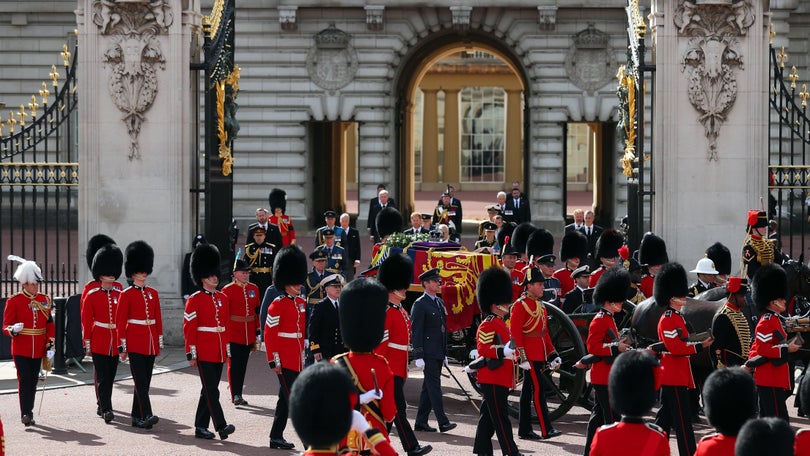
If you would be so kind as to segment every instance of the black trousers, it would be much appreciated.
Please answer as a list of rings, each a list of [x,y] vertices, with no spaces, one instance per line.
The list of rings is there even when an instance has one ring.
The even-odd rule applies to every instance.
[[[444,425],[450,422],[444,411],[441,387],[441,371],[443,364],[443,359],[424,359],[425,365],[423,382],[416,417],[416,423],[423,424],[427,424],[431,409],[433,410],[439,425]]]
[[[195,416],[195,427],[202,428],[207,428],[210,421],[213,420],[214,428],[216,430],[222,429],[227,424],[224,417],[223,410],[220,403],[220,393],[218,387],[224,364],[219,362],[213,362],[197,361],[198,370],[202,386]]]
[[[286,427],[288,418],[289,397],[291,388],[299,373],[289,369],[282,368],[282,374],[277,374],[280,386],[279,389],[279,397],[274,415],[274,420],[271,428],[270,435],[271,439],[275,438],[279,439],[283,438],[283,433]]]
[[[112,411],[112,406],[111,397],[113,389],[113,385],[117,371],[119,360],[118,356],[112,356],[95,353],[92,353],[92,359],[94,367],[94,381],[98,407],[102,412],[107,411]]]
[[[231,342],[230,344],[231,356],[228,360],[228,380],[230,388],[231,400],[233,400],[233,396],[237,395],[241,396],[243,391],[243,387],[249,356],[253,345],[244,345]]]
[[[589,455],[591,443],[597,429],[602,425],[614,423],[620,417],[612,408],[609,401],[608,385],[593,385],[595,400],[588,424],[584,455],[587,456]]]
[[[419,445],[418,441],[407,418],[406,410],[407,406],[404,394],[404,384],[406,379],[398,376],[394,376],[394,397],[397,409],[397,413],[393,422],[388,424],[388,432],[390,436],[392,425],[396,425],[398,434],[404,450],[406,452],[413,450]]]
[[[696,450],[696,443],[691,418],[692,417],[689,392],[687,386],[673,386],[665,385],[661,387],[661,400],[662,404],[655,418],[655,424],[661,427],[668,436],[673,427],[675,432],[680,456],[690,456],[694,454]]]
[[[777,417],[789,422],[789,418],[786,406],[786,390],[781,388],[757,386],[757,392],[759,403],[759,417]]]
[[[518,431],[519,435],[525,435],[532,432],[532,426],[531,422],[532,418],[531,405],[533,401],[539,421],[540,429],[542,437],[547,437],[548,432],[552,427],[545,398],[545,389],[543,386],[543,369],[545,362],[541,361],[528,361],[531,365],[531,369],[524,372],[523,386],[520,394]]]
[[[19,400],[21,416],[28,414],[33,416],[33,411],[40,367],[42,358],[31,358],[20,356],[13,357],[17,373],[18,383]]]
[[[513,437],[511,424],[508,413],[507,402],[509,391],[507,387],[499,385],[481,384],[480,387],[483,398],[480,415],[474,441],[473,452],[477,454],[494,454],[491,438],[494,432],[497,437],[499,444],[504,455],[518,455],[519,451]]]
[[[149,416],[153,415],[149,393],[151,383],[152,373],[156,356],[134,353],[129,353],[130,367],[133,378],[134,386],[134,393],[131,414],[132,418],[144,419]]]

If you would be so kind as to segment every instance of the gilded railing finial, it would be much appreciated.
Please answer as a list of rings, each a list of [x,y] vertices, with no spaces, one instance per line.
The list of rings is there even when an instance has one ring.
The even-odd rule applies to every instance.
[[[799,77],[797,69],[795,66],[793,66],[790,73],[788,77],[791,83],[791,88],[794,89],[796,88],[796,82],[798,81]]]
[[[68,45],[64,43],[62,53],[61,51],[60,55],[63,60],[63,63],[65,67],[69,67],[70,63],[71,53],[68,49]]]
[[[780,52],[776,57],[777,59],[780,63],[780,67],[783,68],[785,67],[785,63],[788,59],[788,55],[785,53],[785,49],[783,45],[782,47],[781,45]]]
[[[810,93],[808,93],[806,84],[802,84],[802,90],[799,95],[799,96],[802,100],[802,107],[806,107],[808,98],[810,98]]]
[[[37,108],[38,110],[39,106],[39,105],[36,100],[36,95],[32,95],[31,97],[31,101],[28,105],[28,107],[31,112],[32,119],[36,117]]]
[[[47,101],[49,94],[50,96],[50,92],[48,89],[46,82],[42,81],[42,87],[39,91],[39,94],[41,98],[43,106],[47,105],[48,99]]]
[[[57,72],[56,67],[55,65],[52,65],[51,71],[48,76],[52,79],[53,83],[53,87],[58,87],[58,79],[60,78],[60,74]]]

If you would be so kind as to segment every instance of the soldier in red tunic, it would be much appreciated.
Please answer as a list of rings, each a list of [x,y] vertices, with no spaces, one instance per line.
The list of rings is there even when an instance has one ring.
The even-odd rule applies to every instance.
[[[512,246],[510,240],[507,240],[504,245],[502,251],[502,263],[509,273],[512,283],[512,289],[513,291],[511,303],[515,301],[519,298],[523,291],[523,286],[524,274],[522,270],[518,269],[517,264],[519,254]]]
[[[510,391],[515,386],[514,371],[514,358],[516,350],[508,345],[512,335],[504,320],[508,316],[512,293],[511,278],[505,269],[494,266],[481,273],[477,286],[477,298],[484,319],[477,329],[476,338],[476,348],[478,356],[483,357],[485,362],[477,371],[476,379],[481,388],[483,399],[473,447],[473,453],[485,455],[494,454],[491,439],[494,432],[504,455],[520,455],[519,451],[514,440],[507,405],[507,398]]]
[[[579,231],[571,231],[566,233],[561,242],[560,253],[560,260],[564,263],[562,267],[554,272],[553,276],[561,283],[560,296],[564,297],[567,293],[575,288],[574,280],[570,275],[581,265],[587,254],[587,239],[583,233]]]
[[[641,292],[646,296],[653,296],[654,292],[654,283],[657,273],[661,266],[669,261],[665,241],[661,238],[651,233],[646,233],[642,239],[639,248],[639,263],[647,269],[647,273],[642,278],[640,286]]]
[[[283,189],[273,188],[269,195],[269,199],[270,213],[269,222],[278,227],[280,232],[283,246],[291,245],[296,243],[296,236],[294,227],[291,218],[286,213],[286,193]]]
[[[607,269],[620,265],[619,264],[620,257],[619,250],[624,244],[624,237],[622,233],[614,229],[607,229],[602,232],[596,241],[594,253],[596,257],[596,264],[600,265],[590,273],[589,286],[594,289],[601,275]]]
[[[380,239],[380,242],[375,243],[372,249],[372,257],[371,266],[374,267],[379,265],[385,258],[379,255],[381,249],[387,239],[391,234],[400,232],[402,230],[403,220],[401,213],[395,208],[389,205],[378,212],[374,221],[376,229],[377,235]]]
[[[519,257],[515,267],[520,271],[525,272],[526,267],[529,266],[529,258],[526,251],[528,240],[532,233],[538,229],[538,228],[529,222],[523,222],[514,228],[510,241],[512,248],[518,253]]]
[[[660,364],[649,352],[638,350],[630,350],[618,356],[610,371],[609,378],[609,391],[610,401],[615,410],[621,414],[621,421],[598,428],[591,445],[590,456],[618,456],[633,455],[656,456],[670,456],[670,451],[666,434],[658,425],[645,423],[643,418],[656,402],[660,376]]]
[[[273,267],[273,282],[277,289],[284,292],[269,305],[263,334],[270,368],[277,374],[279,382],[279,396],[270,433],[270,448],[290,450],[295,445],[285,440],[283,434],[287,424],[290,389],[304,366],[304,353],[306,325],[306,303],[301,296],[301,288],[306,280],[307,268],[307,258],[303,251],[294,244],[282,248],[276,257]]]
[[[749,373],[739,367],[718,369],[709,375],[704,385],[704,408],[708,421],[718,432],[702,438],[698,444],[695,456],[734,456],[734,448],[739,430],[747,420],[757,417],[757,401],[754,381]]]
[[[108,244],[98,249],[93,259],[91,269],[95,282],[100,285],[88,292],[81,307],[81,317],[86,354],[93,358],[95,387],[97,400],[97,414],[103,417],[105,423],[110,423],[114,418],[111,395],[119,361],[119,357],[115,318],[118,308],[121,291],[115,288],[117,279],[122,272],[123,254],[115,244]]]
[[[44,357],[52,358],[55,329],[52,316],[52,302],[50,297],[39,292],[39,282],[42,277],[41,271],[35,262],[26,260],[11,254],[7,259],[21,263],[16,270],[13,278],[22,285],[22,291],[9,297],[6,302],[3,319],[3,332],[12,338],[11,350],[17,372],[21,422],[27,427],[35,424],[33,411],[38,375]]]
[[[690,356],[711,345],[713,339],[710,337],[701,342],[688,342],[688,330],[681,311],[685,305],[688,288],[686,273],[683,267],[677,263],[665,263],[656,275],[654,287],[654,297],[657,305],[666,308],[658,323],[658,337],[664,343],[665,351],[661,356],[662,376],[661,399],[662,405],[657,414],[655,422],[667,433],[674,427],[680,455],[691,456],[695,451],[696,445],[691,419],[691,408],[688,389],[695,389],[690,362]]]
[[[594,291],[594,303],[602,306],[591,321],[586,342],[588,353],[600,357],[592,366],[590,380],[593,386],[595,399],[586,434],[585,456],[589,454],[592,439],[596,431],[600,426],[615,422],[619,417],[610,403],[608,392],[608,380],[612,364],[619,353],[627,351],[630,347],[625,340],[618,338],[618,331],[613,314],[621,311],[626,298],[627,290],[630,286],[630,280],[627,271],[621,268],[610,268],[602,275]]]
[[[230,356],[229,344],[229,307],[228,296],[217,290],[220,258],[217,248],[212,244],[201,244],[192,253],[190,265],[192,279],[201,289],[190,296],[185,305],[183,330],[185,339],[186,356],[191,366],[197,367],[202,386],[195,416],[195,438],[212,439],[215,435],[207,429],[209,422],[213,421],[214,427],[223,441],[236,430],[234,425],[227,423],[220,403],[219,384],[224,364]]]
[[[160,420],[153,414],[149,394],[155,358],[163,347],[162,319],[159,296],[157,290],[146,285],[146,279],[153,269],[154,250],[145,241],[135,241],[127,246],[125,253],[125,274],[132,279],[133,285],[125,289],[120,296],[116,322],[119,355],[122,361],[128,357],[135,387],[131,412],[133,427],[149,429]]]
[[[246,405],[249,403],[242,397],[244,380],[250,353],[258,349],[257,338],[259,332],[258,313],[260,305],[260,292],[258,286],[249,281],[250,268],[243,258],[238,255],[233,267],[233,281],[221,289],[228,298],[230,305],[229,340],[231,355],[228,359],[228,379],[232,403],[236,405]]]
[[[109,237],[103,234],[96,234],[88,240],[88,244],[86,250],[86,260],[88,268],[92,272],[92,265],[94,257],[97,251],[102,247],[109,244],[116,245],[115,241]],[[95,277],[85,285],[81,294],[80,302],[80,306],[83,306],[85,298],[88,292],[99,287],[101,282]],[[122,285],[116,281],[113,284],[112,288],[119,291],[123,290]]]
[[[433,449],[430,445],[424,446],[420,445],[408,421],[406,412],[407,406],[404,394],[404,384],[408,376],[408,355],[411,345],[411,321],[408,314],[401,305],[406,296],[405,292],[411,283],[413,274],[413,262],[406,254],[390,255],[380,266],[378,274],[378,280],[388,291],[388,303],[385,320],[385,328],[381,343],[374,349],[375,353],[385,358],[394,376],[394,398],[397,410],[393,423],[396,427],[404,450],[410,455],[419,455],[426,454]]]
[[[787,392],[790,388],[790,370],[787,361],[787,354],[796,352],[800,347],[795,338],[788,343],[786,339],[787,335],[783,327],[779,315],[786,309],[787,285],[787,276],[781,266],[771,263],[760,267],[754,275],[752,286],[752,298],[758,311],[762,314],[756,326],[754,339],[746,365],[754,368],[754,378],[759,399],[759,417],[773,416],[789,421],[786,405]],[[752,360],[758,355],[766,359],[765,363],[758,366],[752,366]]]

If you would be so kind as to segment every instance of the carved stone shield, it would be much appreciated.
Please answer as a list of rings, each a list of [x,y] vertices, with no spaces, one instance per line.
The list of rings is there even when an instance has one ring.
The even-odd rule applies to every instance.
[[[318,86],[327,90],[337,90],[346,86],[353,80],[358,68],[358,60],[356,50],[350,45],[350,35],[332,26],[320,32],[314,37],[315,45],[309,52],[306,60],[307,70],[311,80]]]

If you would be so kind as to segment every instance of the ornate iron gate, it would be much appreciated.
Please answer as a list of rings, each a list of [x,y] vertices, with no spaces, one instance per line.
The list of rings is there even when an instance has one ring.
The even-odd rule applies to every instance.
[[[20,105],[18,111],[11,110],[5,120],[0,117],[0,255],[0,296],[8,296],[19,290],[12,277],[17,264],[7,260],[7,255],[12,254],[36,261],[42,269],[44,282],[41,290],[53,296],[68,296],[77,292],[77,212],[78,180],[76,64],[76,47],[71,54],[66,43],[61,54],[64,77],[55,64],[50,71],[50,84],[43,82],[38,95],[32,95],[30,104]]]

